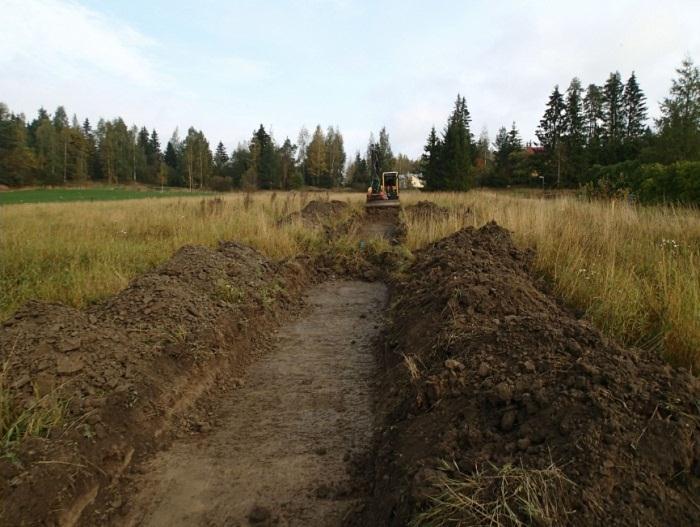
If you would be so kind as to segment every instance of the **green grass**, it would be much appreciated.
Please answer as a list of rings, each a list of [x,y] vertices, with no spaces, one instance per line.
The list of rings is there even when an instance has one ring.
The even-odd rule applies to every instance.
[[[196,196],[213,194],[209,192],[199,191],[190,192],[179,189],[167,189],[163,190],[153,189],[121,187],[99,187],[95,188],[41,188],[0,192],[0,205],[61,202],[96,201],[125,200],[161,197]]]

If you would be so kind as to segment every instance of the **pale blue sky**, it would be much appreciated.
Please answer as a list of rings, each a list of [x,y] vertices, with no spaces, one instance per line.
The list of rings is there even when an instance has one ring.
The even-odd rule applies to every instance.
[[[349,154],[365,146],[369,133],[386,125],[395,151],[419,156],[431,124],[441,128],[458,91],[466,96],[476,134],[486,126],[492,139],[499,126],[515,120],[525,139],[531,139],[554,83],[565,87],[574,75],[585,83],[603,83],[609,72],[618,69],[626,79],[634,69],[648,97],[652,116],[668,88],[674,69],[687,54],[700,61],[700,0],[585,1],[396,1],[312,0],[262,1],[0,0],[0,100],[33,118],[39,105],[53,111],[59,103],[82,118],[123,116],[127,122],[157,128],[165,142],[177,125],[183,134],[190,125],[203,129],[213,146],[221,139],[229,148],[243,140],[261,123],[271,128],[277,140],[295,139],[301,126],[340,126]]]

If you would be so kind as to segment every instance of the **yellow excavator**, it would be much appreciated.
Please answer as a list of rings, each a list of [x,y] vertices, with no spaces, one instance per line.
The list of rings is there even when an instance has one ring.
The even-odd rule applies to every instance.
[[[380,168],[378,158],[372,150],[372,158],[374,169],[371,184],[367,191],[366,204],[366,208],[385,207],[400,207],[399,196],[399,183],[398,172],[393,171],[389,172],[382,172],[380,177]]]

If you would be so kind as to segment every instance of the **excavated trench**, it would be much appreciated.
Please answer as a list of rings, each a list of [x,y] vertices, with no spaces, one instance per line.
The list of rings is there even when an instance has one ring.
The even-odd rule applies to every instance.
[[[1,326],[0,357],[8,366],[5,382],[16,401],[32,405],[37,391],[66,395],[66,427],[47,438],[26,441],[10,458],[0,458],[0,525],[262,526],[477,525],[700,525],[700,387],[693,375],[665,364],[659,357],[615,345],[541,289],[530,271],[531,253],[515,248],[508,232],[491,223],[479,229],[466,228],[415,253],[410,267],[395,265],[393,253],[342,260],[332,254],[314,261],[272,263],[254,250],[235,243],[222,243],[218,250],[186,246],[161,267],[137,279],[118,295],[85,311],[31,302]],[[406,232],[397,210],[366,214],[358,228],[360,235],[400,243]],[[313,202],[303,221],[317,222],[344,204]],[[423,202],[406,213],[438,216],[444,212]],[[527,484],[505,489],[514,471]],[[384,280],[388,283],[351,280],[351,275]],[[468,488],[467,500],[454,490]],[[523,498],[521,489],[537,489]]]
[[[307,309],[300,318],[285,325],[275,332],[273,349],[251,367],[243,379],[243,385],[219,403],[219,427],[204,436],[176,442],[170,449],[161,453],[145,467],[145,474],[132,482],[138,493],[132,500],[128,517],[117,520],[114,525],[164,526],[241,525],[338,526],[361,497],[351,470],[351,461],[367,454],[373,431],[373,402],[376,365],[373,339],[379,330],[378,317],[386,303],[387,292],[384,284],[352,281],[330,281],[311,288],[306,296]]]

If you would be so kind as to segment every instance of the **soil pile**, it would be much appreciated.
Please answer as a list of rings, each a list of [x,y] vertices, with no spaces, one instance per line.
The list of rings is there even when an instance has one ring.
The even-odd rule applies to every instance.
[[[436,219],[443,219],[449,217],[449,211],[446,207],[442,207],[430,201],[423,200],[408,206],[405,208],[405,212],[411,219],[423,219],[427,220]]]
[[[182,247],[166,264],[134,280],[127,289],[104,302],[83,311],[61,305],[31,302],[1,326],[0,335],[0,359],[6,366],[4,382],[13,408],[52,405],[63,413],[62,425],[53,429],[46,438],[29,439],[0,462],[0,496],[2,525],[71,525],[77,522],[102,525],[101,518],[122,505],[120,499],[112,499],[110,488],[124,471],[167,442],[168,432],[176,418],[206,390],[217,382],[217,375],[232,375],[244,367],[256,345],[264,343],[265,335],[280,317],[294,308],[306,278],[304,269],[296,263],[272,263],[250,247],[234,243],[222,243],[218,250],[191,246]]]
[[[477,230],[466,228],[417,253],[417,259],[404,278],[395,283],[384,357],[386,377],[381,405],[385,418],[378,440],[373,496],[363,516],[352,520],[359,525],[407,525],[410,520],[435,524],[486,524],[495,517],[501,524],[574,525],[698,525],[700,518],[700,388],[693,376],[641,351],[620,348],[586,322],[578,319],[537,288],[528,270],[529,254],[515,248],[507,231],[492,223]]]
[[[312,226],[329,225],[342,219],[345,214],[349,211],[349,204],[345,202],[337,200],[312,200],[304,206],[300,212],[295,212],[288,215],[283,218],[279,223],[288,223],[300,218],[305,225]]]

